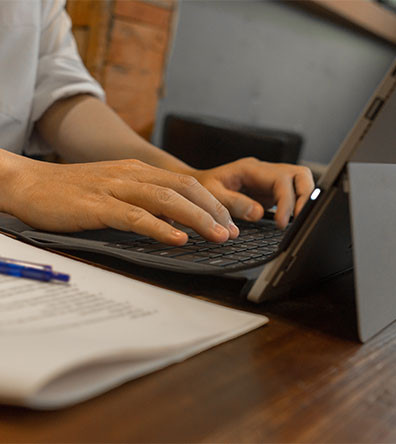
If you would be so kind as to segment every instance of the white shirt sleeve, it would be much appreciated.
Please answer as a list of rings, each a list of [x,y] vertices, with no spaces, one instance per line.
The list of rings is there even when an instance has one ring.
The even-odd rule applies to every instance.
[[[32,123],[38,120],[53,103],[60,99],[82,93],[93,94],[104,101],[105,95],[103,89],[91,76],[86,69],[78,53],[75,41],[71,32],[71,21],[64,8],[66,0],[42,0],[42,13],[39,57],[34,95],[31,116]]]

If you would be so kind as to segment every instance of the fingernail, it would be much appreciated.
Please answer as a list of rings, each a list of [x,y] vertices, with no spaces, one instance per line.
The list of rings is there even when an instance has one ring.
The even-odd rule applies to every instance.
[[[286,215],[285,217],[281,218],[278,222],[278,224],[277,224],[280,229],[283,230],[287,227],[288,221],[288,219]]]
[[[174,237],[179,238],[183,237],[186,234],[183,232],[175,229],[174,228],[171,232]]]
[[[228,231],[221,225],[216,223],[214,226],[214,231],[219,234],[227,234],[228,236]]]
[[[237,237],[239,234],[239,228],[231,221],[229,224],[229,230],[232,234],[233,236]]]
[[[245,219],[252,220],[256,220],[259,216],[259,210],[256,205],[251,205],[245,214]]]

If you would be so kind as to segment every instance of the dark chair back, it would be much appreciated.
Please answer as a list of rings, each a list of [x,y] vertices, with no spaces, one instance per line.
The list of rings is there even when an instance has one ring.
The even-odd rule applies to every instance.
[[[297,163],[303,141],[302,135],[292,132],[262,128],[238,124],[215,118],[186,116],[171,114],[165,117],[162,138],[162,148],[194,167],[203,169],[210,168],[245,157],[253,156],[261,160],[274,162]]]

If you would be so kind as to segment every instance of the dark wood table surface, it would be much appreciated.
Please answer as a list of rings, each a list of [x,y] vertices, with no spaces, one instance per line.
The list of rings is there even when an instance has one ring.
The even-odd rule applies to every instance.
[[[214,298],[218,302],[267,314],[271,320],[268,325],[180,363],[126,384],[94,399],[59,411],[43,412],[7,406],[0,407],[0,443],[24,442],[29,443],[124,443],[136,442],[147,443],[202,442],[341,443],[396,443],[396,324],[392,325],[363,346],[356,340],[353,300],[353,280],[351,274],[347,274],[334,281],[309,289],[296,291],[278,301],[258,306],[233,299],[232,288],[220,285]],[[190,291],[205,294],[196,289],[200,282],[195,280]]]

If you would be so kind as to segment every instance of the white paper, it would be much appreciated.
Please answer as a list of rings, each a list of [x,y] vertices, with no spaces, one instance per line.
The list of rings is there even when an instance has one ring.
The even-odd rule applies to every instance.
[[[251,314],[219,306],[147,284],[33,247],[0,234],[0,256],[52,265],[54,270],[71,274],[70,284],[46,283],[0,275],[0,352],[2,357],[0,365],[0,401],[42,408],[55,408],[89,398],[124,382],[178,361],[265,324],[268,320],[263,316]]]

